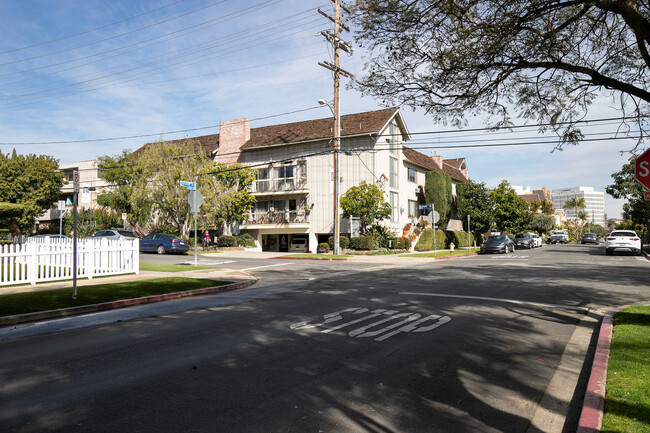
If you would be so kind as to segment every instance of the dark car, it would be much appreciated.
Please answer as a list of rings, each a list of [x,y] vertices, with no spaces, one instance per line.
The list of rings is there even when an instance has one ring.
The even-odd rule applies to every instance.
[[[581,240],[581,244],[592,243],[598,245],[599,243],[597,234],[593,233],[586,233],[582,236]]]
[[[483,243],[480,248],[480,253],[484,254],[487,253],[505,253],[514,252],[515,248],[513,243],[508,236],[504,235],[497,236],[492,236],[486,239]]]
[[[159,254],[164,254],[168,252],[177,253],[186,253],[189,249],[189,245],[186,241],[175,236],[159,233],[154,233],[143,237],[140,241],[139,248],[140,252],[156,252]]]
[[[518,248],[523,248],[532,249],[535,245],[535,240],[530,233],[519,233],[514,236],[514,240],[513,240],[515,248],[520,249]]]
[[[135,233],[130,231],[119,229],[103,229],[90,236],[95,238],[115,240],[124,239],[130,240],[133,239],[137,239],[138,237]]]

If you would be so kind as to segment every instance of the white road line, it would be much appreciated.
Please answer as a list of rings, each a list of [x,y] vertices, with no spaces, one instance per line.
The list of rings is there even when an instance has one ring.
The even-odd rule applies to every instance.
[[[487,297],[469,296],[445,294],[424,293],[416,292],[399,292],[399,294],[408,295],[438,297],[458,298],[462,299],[481,300],[508,303],[522,305],[535,306],[549,308],[559,308],[571,310],[587,314],[590,309],[583,307],[576,307],[559,304],[551,304],[532,302],[507,299]]]
[[[248,271],[258,269],[273,267],[283,266],[287,266],[289,264],[287,263],[281,263],[283,264],[278,264],[262,266],[255,267],[243,269],[239,270],[241,271]]]

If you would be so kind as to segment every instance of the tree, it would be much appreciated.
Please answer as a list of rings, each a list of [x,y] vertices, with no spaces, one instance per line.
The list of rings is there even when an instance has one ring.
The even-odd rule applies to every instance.
[[[126,213],[128,222],[139,236],[143,236],[147,233],[145,227],[150,220],[152,205],[151,200],[142,200],[136,201],[134,197],[134,191],[142,185],[142,169],[137,162],[136,156],[128,149],[123,151],[121,155],[113,157],[105,155],[98,158],[98,166],[101,170],[103,179],[115,186],[97,195],[97,203],[118,213]]]
[[[446,173],[435,171],[428,171],[425,176],[425,199],[427,204],[434,204],[434,210],[441,214],[437,225],[446,228],[451,215],[453,199],[452,192],[452,184],[451,177]]]
[[[350,187],[340,198],[340,204],[342,211],[343,218],[358,217],[360,222],[360,230],[361,234],[366,234],[368,228],[376,222],[390,218],[391,210],[391,205],[387,202],[381,189],[375,185],[363,181],[357,186]]]
[[[0,154],[0,202],[11,203],[20,205],[22,209],[20,215],[12,216],[12,226],[15,234],[32,231],[36,218],[40,216],[58,200],[61,188],[64,182],[64,176],[59,170],[58,163],[53,157],[46,155],[37,156],[33,154],[25,155],[17,155],[15,151],[10,155]]]
[[[547,200],[542,200],[540,203],[540,209],[543,214],[548,215],[554,215],[555,211],[553,203]]]
[[[536,214],[532,215],[530,224],[530,228],[536,232],[541,236],[542,234],[547,232],[553,229],[555,225],[555,220],[552,216],[548,215],[541,213],[543,214]]]
[[[647,111],[650,94],[648,89],[650,66],[650,5],[639,0],[616,1],[498,0],[392,0],[349,0],[350,22],[356,26],[355,42],[369,50],[364,75],[353,83],[356,88],[383,101],[387,105],[419,107],[442,121],[462,126],[469,114],[497,115],[496,127],[510,125],[510,106],[521,117],[535,120],[542,125],[539,130],[553,129],[561,139],[559,145],[577,142],[584,137],[575,123],[583,118],[597,95],[605,91],[618,101],[624,114],[644,115]],[[644,128],[634,128],[634,134],[646,135]]]
[[[647,234],[647,220],[650,219],[650,201],[644,201],[644,194],[645,188],[635,179],[635,167],[636,155],[630,158],[628,163],[623,165],[621,170],[611,175],[614,181],[612,185],[607,186],[605,190],[611,196],[618,199],[626,199],[627,201],[623,206],[623,216],[625,220],[629,220],[632,224],[643,228],[642,232]]]
[[[507,181],[503,180],[495,189],[490,192],[495,205],[494,216],[494,220],[497,227],[501,232],[512,232],[522,230],[528,227],[533,215],[528,210],[528,204],[521,198],[517,194]]]
[[[457,209],[459,218],[463,221],[464,227],[467,230],[467,216],[470,216],[470,224],[474,231],[480,233],[486,233],[492,226],[494,208],[494,204],[489,190],[484,183],[478,183],[470,182],[457,185]]]
[[[237,164],[227,165],[214,163],[205,167],[199,181],[199,189],[204,197],[202,209],[206,224],[211,225],[223,224],[225,235],[230,235],[233,223],[244,220],[247,213],[257,200],[250,194],[250,188],[256,177],[256,170]]]
[[[568,201],[562,206],[566,209],[574,208],[575,214],[575,224],[577,232],[576,237],[580,237],[582,229],[587,218],[588,218],[588,214],[578,210],[586,208],[586,201],[584,197],[580,198],[576,196]],[[580,220],[583,224],[578,224]]]

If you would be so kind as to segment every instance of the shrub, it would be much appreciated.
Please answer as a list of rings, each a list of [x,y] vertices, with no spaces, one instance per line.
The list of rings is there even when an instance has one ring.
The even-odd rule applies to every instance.
[[[376,246],[372,249],[381,248],[395,248],[395,242],[396,238],[386,227],[382,226],[376,224],[372,226],[372,236],[376,241]]]
[[[328,243],[320,243],[317,248],[317,253],[321,254],[328,253],[329,251],[329,247]]]
[[[376,239],[370,236],[361,236],[356,238],[351,239],[350,244],[350,248],[354,250],[373,250],[378,248]]]
[[[240,246],[247,247],[252,248],[250,247],[255,247],[255,241],[252,235],[248,233],[244,233],[237,237],[236,237],[238,245]]]
[[[218,247],[236,247],[238,243],[236,237],[228,235],[226,235],[218,237],[217,244]]]
[[[13,242],[12,240],[0,239],[0,245],[9,245],[13,244]]]
[[[429,251],[434,249],[434,243],[433,245],[434,235],[434,229],[425,229],[419,239],[415,247],[415,251]],[[442,249],[446,248],[446,235],[444,231],[440,230],[436,230],[435,236],[436,238],[436,242],[435,249]]]
[[[396,239],[395,246],[396,249],[403,249],[407,250],[410,249],[411,245],[411,239],[408,237],[401,237]]]
[[[343,250],[348,248],[350,243],[350,239],[348,237],[344,236],[340,236],[339,239],[340,248]],[[333,243],[334,245],[333,236],[330,236],[328,240],[328,245],[330,250],[334,249]]]

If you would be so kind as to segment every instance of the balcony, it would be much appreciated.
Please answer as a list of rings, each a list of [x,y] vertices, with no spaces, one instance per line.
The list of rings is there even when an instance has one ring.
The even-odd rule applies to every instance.
[[[309,224],[309,211],[301,210],[295,211],[280,211],[258,212],[254,212],[248,213],[247,218],[241,225],[250,228],[255,225],[269,225],[292,224]]]
[[[293,177],[291,178],[269,179],[259,179],[254,182],[251,189],[251,194],[267,194],[280,193],[295,192],[300,193],[307,192],[306,183],[306,178],[297,178]]]

